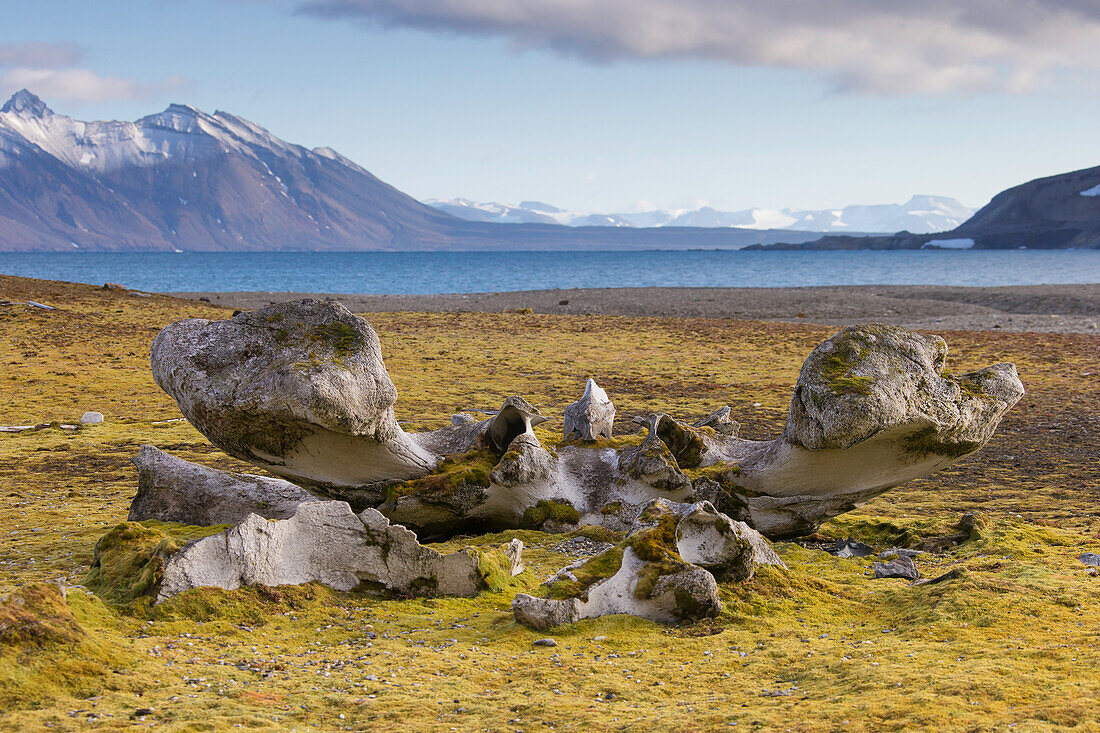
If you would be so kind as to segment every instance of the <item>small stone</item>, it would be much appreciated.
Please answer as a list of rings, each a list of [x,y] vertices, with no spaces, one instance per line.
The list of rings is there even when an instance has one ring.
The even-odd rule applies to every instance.
[[[910,557],[902,556],[897,559],[888,563],[874,563],[874,576],[877,579],[888,578],[900,578],[913,581],[919,577],[919,572],[914,562]]]
[[[533,641],[533,646],[548,647],[557,647],[557,641],[551,638],[544,638]]]
[[[99,424],[103,423],[104,417],[102,413],[94,411],[88,411],[81,416],[80,421],[83,424]]]
[[[601,642],[605,641],[608,637],[605,635],[600,635],[595,637],[591,640],[594,642]]]
[[[922,554],[926,554],[925,551],[905,548],[893,547],[878,554],[879,559],[888,560],[897,557],[905,557],[913,559]]]
[[[845,540],[837,540],[832,548],[827,549],[830,553],[842,558],[864,557],[868,556],[874,552],[874,548],[869,545],[855,540],[850,537]]]
[[[1079,560],[1084,564],[1096,567],[1100,565],[1100,554],[1094,553],[1085,553],[1079,556]]]

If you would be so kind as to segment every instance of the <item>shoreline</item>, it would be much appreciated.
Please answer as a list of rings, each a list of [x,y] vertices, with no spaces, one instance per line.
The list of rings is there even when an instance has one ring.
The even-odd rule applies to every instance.
[[[529,308],[533,313],[565,315],[609,315],[638,317],[703,318],[774,321],[839,326],[859,322],[875,322],[917,329],[1100,334],[1100,283],[1089,284],[976,287],[924,285],[879,285],[735,288],[693,287],[643,287],[542,290],[445,294],[368,294],[273,292],[169,292],[164,295],[208,302],[228,308],[253,309],[276,302],[308,297],[336,299],[356,313],[411,311],[428,312],[508,312]]]

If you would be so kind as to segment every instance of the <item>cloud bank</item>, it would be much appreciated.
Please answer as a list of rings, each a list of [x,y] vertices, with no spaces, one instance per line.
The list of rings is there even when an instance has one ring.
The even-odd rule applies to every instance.
[[[838,90],[872,95],[1012,93],[1031,92],[1060,80],[1079,80],[1100,69],[1100,4],[1094,0],[736,0],[309,0],[298,5],[298,13],[443,33],[504,37],[521,49],[543,48],[597,62],[656,59],[702,59],[742,66],[798,70],[818,74]]]
[[[144,82],[131,78],[106,76],[78,66],[84,57],[84,50],[75,44],[9,43],[0,45],[0,92],[5,95],[26,87],[42,97],[78,103],[88,103],[147,99],[168,91],[179,89],[190,84],[187,79],[177,76],[151,83]]]

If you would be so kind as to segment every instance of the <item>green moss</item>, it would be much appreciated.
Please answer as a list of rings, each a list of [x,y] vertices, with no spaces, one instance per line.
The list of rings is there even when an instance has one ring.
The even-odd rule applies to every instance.
[[[468,452],[446,457],[431,473],[426,476],[390,486],[386,490],[389,499],[416,494],[420,492],[446,492],[464,486],[488,487],[490,483],[490,473],[498,462],[497,456],[491,451],[484,449],[476,449]]]
[[[73,614],[58,586],[48,583],[33,583],[25,586],[0,603],[0,646],[23,648],[38,647],[56,643],[74,644],[80,642],[85,636],[85,632]]]
[[[937,432],[934,427],[927,427],[905,438],[903,442],[904,449],[908,452],[920,456],[925,456],[933,454],[950,458],[959,458],[979,450],[982,446],[981,442],[961,440],[949,442],[938,437]]]
[[[548,594],[549,598],[563,599],[579,597],[586,600],[588,590],[597,583],[615,575],[621,567],[624,545],[620,544],[590,559],[582,566],[571,571],[577,580],[573,581],[565,580],[555,582],[550,585]]]
[[[600,513],[604,515],[617,514],[622,510],[623,504],[619,501],[615,501],[604,505],[600,510]]]
[[[310,333],[310,340],[314,342],[328,345],[337,357],[349,356],[364,345],[362,337],[350,324],[337,322],[314,327]]]
[[[630,547],[638,558],[646,563],[639,571],[639,576],[634,595],[639,599],[647,599],[651,597],[653,589],[660,578],[683,570],[685,564],[676,548],[676,532],[677,516],[666,512],[659,517],[656,526],[637,533],[630,537],[623,543],[624,547]]]
[[[891,547],[913,548],[919,545],[923,539],[948,534],[950,529],[945,521],[939,519],[919,518],[890,518],[874,516],[859,516],[848,514],[833,518],[822,526],[819,531],[826,536],[842,539],[850,537],[854,539],[880,549]]]
[[[262,586],[247,586],[233,590],[226,590],[214,587],[198,587],[179,593],[149,609],[148,616],[157,621],[178,621],[201,622],[224,621],[256,627],[262,626],[282,614],[311,608],[319,604],[336,604],[337,593],[317,582],[274,587]]]
[[[109,530],[95,545],[91,567],[84,579],[84,585],[108,602],[117,606],[132,605],[131,611],[146,606],[158,587],[163,574],[164,561],[190,540],[219,533],[229,525],[202,527],[154,521],[142,522],[124,522]],[[141,603],[131,605],[141,599]]]
[[[580,512],[573,507],[567,500],[540,500],[535,506],[529,507],[524,511],[523,518],[524,525],[531,528],[541,527],[544,522],[551,519],[564,524],[578,524],[581,517]]]
[[[123,522],[107,532],[96,544],[91,568],[84,580],[84,585],[109,602],[119,605],[127,604],[142,596],[152,595],[162,578],[164,560],[181,547],[164,532],[133,522]]]
[[[556,446],[560,448],[571,446],[583,446],[587,448],[606,449],[612,449],[616,450],[639,446],[645,437],[644,432],[638,432],[625,435],[615,436],[609,439],[598,435],[595,441],[584,441],[575,433],[559,441]]]
[[[511,560],[499,549],[468,548],[468,551],[476,553],[478,564],[478,571],[486,589],[493,592],[498,592],[506,589],[524,585],[527,579],[522,576],[511,576]]]
[[[568,534],[569,537],[584,537],[599,542],[616,543],[623,539],[624,533],[614,531],[605,527],[592,525],[584,525]]]
[[[848,394],[870,394],[870,388],[874,381],[873,377],[850,374],[869,354],[869,348],[854,336],[848,340],[837,343],[834,351],[822,359],[820,366],[822,375],[830,389],[837,395]]]
[[[693,481],[700,478],[707,478],[715,481],[721,485],[731,484],[735,484],[734,478],[740,475],[741,471],[739,464],[728,462],[719,462],[700,468],[696,468],[684,469],[684,473]]]

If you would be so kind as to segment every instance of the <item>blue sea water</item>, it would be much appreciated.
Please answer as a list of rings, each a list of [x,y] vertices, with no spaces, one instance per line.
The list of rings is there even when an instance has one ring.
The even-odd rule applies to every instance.
[[[1100,251],[1049,251],[1027,250],[975,251],[923,251],[772,252],[768,251],[467,252],[94,253],[0,253],[0,274],[100,284],[113,281],[130,288],[159,292],[188,291],[277,291],[354,293],[455,293],[567,288],[662,286],[710,286],[757,287],[874,284],[926,284],[985,286],[1100,282]]]

